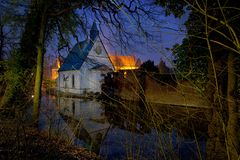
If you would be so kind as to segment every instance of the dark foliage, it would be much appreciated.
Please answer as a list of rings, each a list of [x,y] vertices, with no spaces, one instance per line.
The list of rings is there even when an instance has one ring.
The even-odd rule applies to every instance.
[[[145,62],[140,66],[139,70],[142,72],[148,72],[155,73],[159,73],[158,67],[154,65],[154,61],[149,60]]]

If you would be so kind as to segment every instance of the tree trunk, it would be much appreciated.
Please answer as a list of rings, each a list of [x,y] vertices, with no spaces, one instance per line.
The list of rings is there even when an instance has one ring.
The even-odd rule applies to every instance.
[[[13,106],[18,107],[28,106],[29,99],[31,94],[26,93],[32,91],[32,83],[28,80],[33,79],[31,75],[35,66],[37,57],[36,45],[37,45],[39,37],[39,28],[41,21],[41,12],[38,10],[36,10],[36,1],[32,0],[29,12],[24,29],[20,42],[20,47],[15,54],[11,56],[10,64],[8,64],[8,72],[9,72],[6,76],[7,81],[6,85],[7,85],[5,90],[4,95],[0,103],[0,108],[13,107]]]
[[[34,100],[33,117],[33,121],[38,120],[39,115],[39,111],[41,99],[41,89],[42,83],[43,65],[43,58],[44,52],[43,54],[44,44],[45,31],[46,25],[46,11],[44,11],[42,15],[40,27],[39,40],[38,39],[37,54],[37,62],[36,75],[35,79],[34,94]]]
[[[219,59],[215,58],[214,57],[214,61],[209,60],[208,65],[208,78],[209,80],[207,84],[206,89],[205,95],[206,95],[209,106],[213,108],[209,113],[207,117],[209,121],[208,129],[207,150],[207,160],[217,159],[219,160],[223,160],[227,159],[227,155],[225,145],[225,136],[223,132],[223,125],[222,120],[223,118],[221,109],[222,101],[222,95],[220,83],[219,84],[220,77],[215,77],[212,63],[214,62],[214,66],[216,70],[216,75],[220,75],[219,72],[221,72],[220,66],[221,62]]]
[[[3,59],[3,53],[4,39],[3,26],[4,25],[0,24],[0,61],[4,60]],[[0,70],[0,74],[2,71],[3,70]],[[0,18],[0,22],[1,24],[1,20]]]
[[[227,97],[228,114],[227,131],[227,145],[231,159],[238,159],[239,153],[240,152],[238,132],[238,109],[236,99],[236,95],[235,97],[237,86],[237,78],[234,67],[235,61],[234,53],[229,53],[228,58],[228,78]]]

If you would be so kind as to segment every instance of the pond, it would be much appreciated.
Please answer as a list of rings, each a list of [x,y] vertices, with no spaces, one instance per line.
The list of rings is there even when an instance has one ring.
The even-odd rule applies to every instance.
[[[71,98],[61,97],[57,98],[53,97],[44,97],[39,124],[40,122],[40,128],[47,131],[55,135],[60,135],[65,138],[71,143],[84,147],[95,152],[105,159],[206,159],[206,151],[208,124],[206,117],[209,110],[196,108],[188,108],[181,106],[177,106],[153,104],[145,104],[144,107],[135,102],[86,100],[75,98]]]

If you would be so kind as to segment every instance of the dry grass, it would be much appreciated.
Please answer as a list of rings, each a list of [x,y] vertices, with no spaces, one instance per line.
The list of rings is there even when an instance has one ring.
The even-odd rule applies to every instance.
[[[90,152],[85,149],[67,144],[66,142],[58,137],[51,137],[50,139],[47,133],[41,132],[34,128],[30,126],[21,125],[15,121],[9,121],[3,120],[5,121],[0,121],[0,159],[79,159],[84,160],[95,159],[99,159],[95,154]]]

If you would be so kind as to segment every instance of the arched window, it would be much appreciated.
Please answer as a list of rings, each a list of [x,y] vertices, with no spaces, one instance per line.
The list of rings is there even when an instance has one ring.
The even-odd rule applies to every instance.
[[[62,79],[63,83],[63,87],[66,88],[67,88],[67,83],[68,77],[64,74],[63,73]]]
[[[73,74],[72,77],[72,88],[75,88],[75,78]]]

